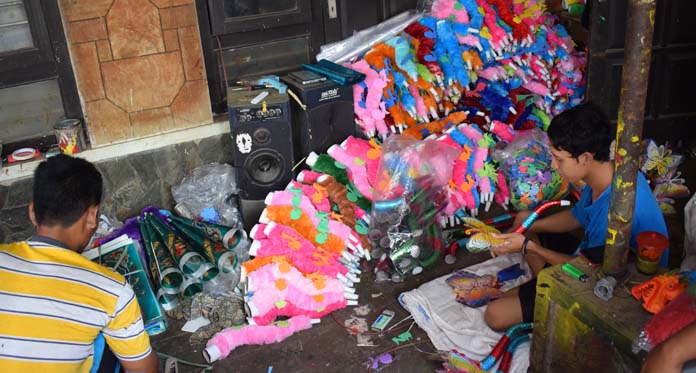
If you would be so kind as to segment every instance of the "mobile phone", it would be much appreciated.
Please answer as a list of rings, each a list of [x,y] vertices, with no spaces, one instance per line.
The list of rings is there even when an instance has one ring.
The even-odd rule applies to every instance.
[[[317,83],[318,82],[325,81],[327,78],[311,71],[303,70],[299,71],[295,71],[288,74],[290,77],[304,85],[309,84]]]
[[[371,329],[377,332],[383,332],[387,326],[394,317],[396,312],[389,310],[383,310],[377,318],[372,324]]]

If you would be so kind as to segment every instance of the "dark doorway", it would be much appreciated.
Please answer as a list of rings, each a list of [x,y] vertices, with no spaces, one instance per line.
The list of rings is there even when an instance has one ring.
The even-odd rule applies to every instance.
[[[321,45],[341,40],[360,30],[378,23],[405,10],[416,8],[417,0],[352,0],[197,0],[196,2],[213,109],[216,114],[226,112],[226,87],[245,77],[273,74],[279,75],[297,69],[301,64],[314,62]]]
[[[691,127],[696,123],[696,107],[693,103],[694,95],[692,90],[696,83],[696,30],[691,23],[690,15],[696,13],[696,3],[692,0],[658,0],[655,17],[655,31],[653,40],[652,57],[644,126],[644,137],[654,138],[659,144],[669,140],[673,144],[675,139],[681,140],[685,146],[695,146],[696,135]],[[621,78],[624,55],[626,12],[627,0],[592,0],[590,36],[587,97],[603,106],[613,119],[617,118],[620,98]]]

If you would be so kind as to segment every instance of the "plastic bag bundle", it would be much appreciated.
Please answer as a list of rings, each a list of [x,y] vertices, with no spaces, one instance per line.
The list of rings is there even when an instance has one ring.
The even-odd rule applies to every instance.
[[[691,285],[688,290],[683,292],[668,304],[662,311],[658,313],[649,320],[636,341],[634,341],[632,348],[636,354],[642,350],[649,351],[660,343],[667,339],[692,323],[696,321],[696,289],[696,285]]]
[[[172,187],[172,196],[178,204],[185,206],[185,209],[193,215],[187,217],[194,218],[203,216],[206,221],[231,227],[242,228],[241,218],[237,206],[230,197],[238,192],[234,168],[227,164],[212,163],[195,168],[190,175],[184,178],[180,184]]]
[[[551,168],[551,156],[547,134],[541,130],[536,129],[525,132],[501,150],[494,151],[493,158],[500,163],[500,167],[503,171],[509,184],[510,200],[514,210],[532,210],[542,203],[547,201],[560,199],[568,193],[569,183],[559,175],[556,171]]]
[[[396,274],[395,280],[405,275],[419,273],[433,264],[441,255],[443,246],[438,216],[446,205],[447,193],[447,182],[451,174],[453,161],[458,155],[457,149],[441,142],[434,140],[419,141],[396,135],[388,138],[382,146],[382,157],[379,166],[371,218],[371,225],[368,237],[373,248],[373,257],[378,259],[377,270],[384,272],[380,277],[384,277],[389,270],[390,261]]]

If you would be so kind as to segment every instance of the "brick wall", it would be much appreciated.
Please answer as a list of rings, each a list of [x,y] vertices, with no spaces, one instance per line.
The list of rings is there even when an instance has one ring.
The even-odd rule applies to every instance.
[[[59,0],[78,88],[83,106],[89,137],[94,147],[192,127],[213,122],[194,0]]]

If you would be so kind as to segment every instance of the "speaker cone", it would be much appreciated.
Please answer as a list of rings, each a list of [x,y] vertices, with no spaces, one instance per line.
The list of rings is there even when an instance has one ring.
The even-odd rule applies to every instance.
[[[253,153],[248,157],[245,163],[245,169],[250,179],[257,184],[266,185],[270,184],[278,180],[284,173],[285,161],[283,156],[279,153],[270,149],[264,149]]]

